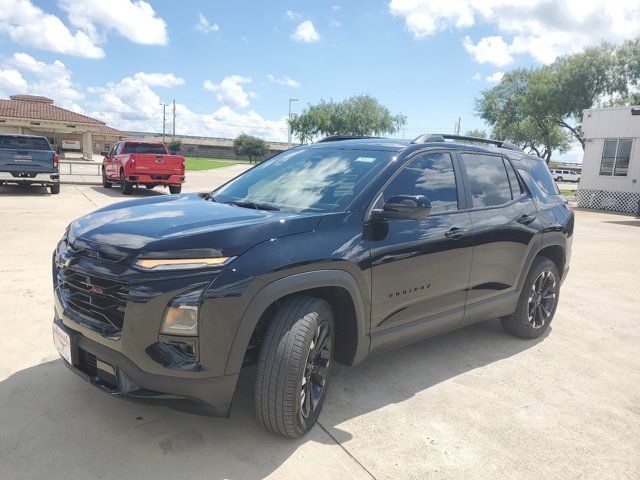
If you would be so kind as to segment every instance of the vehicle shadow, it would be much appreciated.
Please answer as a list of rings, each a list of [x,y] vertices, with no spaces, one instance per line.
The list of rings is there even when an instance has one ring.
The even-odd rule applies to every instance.
[[[7,196],[12,196],[21,197],[50,195],[50,192],[48,188],[40,186],[22,185],[0,185],[0,195]]]
[[[151,197],[166,194],[168,194],[168,190],[165,190],[161,187],[156,187],[156,189],[148,189],[144,187],[140,188],[133,188],[131,195],[124,195],[119,187],[120,186],[114,186],[110,189],[99,186],[92,186],[91,189],[96,192],[102,194],[106,196],[115,197],[119,197],[125,200],[132,197]]]
[[[343,453],[334,442],[346,442],[359,434],[357,430],[349,432],[337,427],[344,422],[392,404],[398,404],[443,381],[531,348],[541,340],[523,341],[504,334],[496,320],[473,326],[370,358],[355,369],[337,365],[333,372],[331,387],[318,425],[301,440],[282,439],[266,432],[255,419],[253,408],[253,385],[255,366],[243,370],[230,419],[208,417],[180,412],[163,407],[124,401],[102,393],[67,370],[58,359],[17,372],[0,383],[0,455],[4,478],[178,478],[262,478],[281,468],[296,478],[309,477],[326,468],[334,471]],[[294,455],[293,467],[285,462]]]

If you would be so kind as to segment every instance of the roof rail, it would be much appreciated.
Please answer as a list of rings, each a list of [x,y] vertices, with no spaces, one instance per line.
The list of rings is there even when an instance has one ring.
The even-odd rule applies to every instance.
[[[362,139],[369,139],[382,138],[380,137],[369,136],[349,135],[332,135],[317,141],[316,143],[330,142],[347,140]]]
[[[494,145],[500,148],[510,149],[511,150],[522,151],[520,147],[512,143],[504,141],[468,136],[449,134],[424,134],[415,138],[411,143],[416,144],[431,142],[443,142],[446,140],[456,140],[477,143],[482,143]]]

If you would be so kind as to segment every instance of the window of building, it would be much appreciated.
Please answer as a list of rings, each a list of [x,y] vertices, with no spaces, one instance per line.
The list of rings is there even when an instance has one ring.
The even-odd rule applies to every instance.
[[[479,154],[463,154],[462,157],[469,181],[469,188],[472,199],[472,205],[474,208],[495,206],[507,203],[512,199],[511,187],[502,157]]]
[[[451,157],[448,153],[429,153],[410,161],[385,189],[383,193],[384,202],[395,195],[424,195],[431,201],[433,213],[448,211],[454,211],[458,209],[456,180]]]
[[[633,140],[629,139],[605,139],[600,168],[599,175],[618,176],[627,176],[630,158]]]

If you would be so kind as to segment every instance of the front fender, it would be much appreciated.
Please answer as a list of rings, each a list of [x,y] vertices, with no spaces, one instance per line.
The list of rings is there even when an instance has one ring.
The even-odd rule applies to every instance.
[[[326,269],[294,274],[274,281],[264,286],[253,298],[245,310],[235,336],[225,370],[225,375],[240,373],[245,353],[254,330],[263,312],[275,301],[287,295],[314,288],[329,287],[342,287],[350,294],[355,309],[357,330],[357,342],[354,357],[351,363],[354,365],[362,361],[368,355],[370,340],[368,333],[368,316],[360,289],[354,277],[349,273],[343,270]]]

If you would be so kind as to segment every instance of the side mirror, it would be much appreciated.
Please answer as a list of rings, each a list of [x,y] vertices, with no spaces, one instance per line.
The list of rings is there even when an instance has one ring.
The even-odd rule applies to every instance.
[[[104,157],[108,157],[109,153],[107,152],[101,152],[100,155]]]
[[[373,213],[376,218],[408,220],[418,220],[426,218],[430,214],[432,207],[430,200],[426,197],[422,195],[396,195],[387,200],[384,205],[382,210],[374,210]]]

